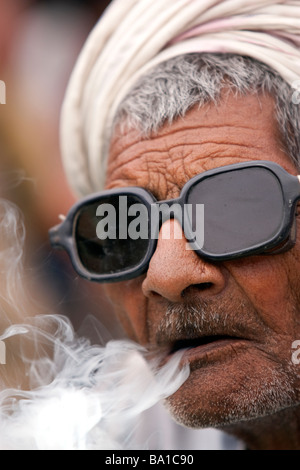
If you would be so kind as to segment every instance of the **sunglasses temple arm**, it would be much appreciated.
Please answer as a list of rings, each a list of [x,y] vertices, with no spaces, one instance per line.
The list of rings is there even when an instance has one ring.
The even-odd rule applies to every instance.
[[[61,248],[60,239],[59,231],[60,225],[57,225],[49,230],[49,239],[52,247],[55,248]]]
[[[65,230],[64,229],[64,223],[61,223],[54,227],[49,230],[49,238],[51,245],[54,249],[65,249],[64,242],[63,244]]]

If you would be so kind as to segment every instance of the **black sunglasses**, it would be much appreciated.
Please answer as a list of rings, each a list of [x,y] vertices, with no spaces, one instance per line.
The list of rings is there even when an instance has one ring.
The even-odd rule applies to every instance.
[[[281,166],[269,161],[252,161],[222,167],[202,173],[194,177],[185,184],[178,199],[163,201],[157,201],[153,195],[143,188],[131,187],[104,191],[87,197],[75,205],[61,224],[50,230],[50,239],[53,247],[66,250],[77,273],[88,280],[100,282],[110,282],[127,280],[138,276],[146,271],[156,247],[159,232],[163,222],[169,218],[175,218],[179,220],[189,245],[198,255],[211,261],[225,261],[256,254],[274,254],[288,250],[295,244],[296,234],[295,211],[300,194],[300,178],[287,173]]]

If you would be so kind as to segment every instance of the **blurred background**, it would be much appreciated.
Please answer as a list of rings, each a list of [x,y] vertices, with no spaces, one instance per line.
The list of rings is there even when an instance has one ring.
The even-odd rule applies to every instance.
[[[123,337],[123,333],[118,327],[111,307],[101,291],[101,286],[80,279],[73,270],[66,253],[51,250],[48,238],[48,230],[59,222],[59,214],[66,214],[75,200],[67,185],[61,162],[59,143],[59,124],[61,107],[66,87],[73,67],[83,44],[92,28],[110,2],[106,0],[69,1],[65,0],[0,0],[0,80],[6,84],[6,104],[0,104],[0,196],[16,204],[23,215],[26,230],[25,253],[25,283],[36,302],[35,312],[27,315],[50,313],[61,314],[70,318],[77,332],[100,344],[110,339]],[[166,449],[218,449],[222,437],[214,432],[185,430],[171,422],[160,409],[156,411],[151,409],[145,420],[145,440],[159,428]],[[18,369],[12,368],[15,382],[19,384]],[[0,306],[0,330],[3,331],[3,310]],[[0,225],[6,222],[0,210]],[[0,275],[8,275],[7,271],[1,268]],[[16,321],[11,313],[9,320],[12,324]],[[4,301],[1,292],[1,280],[0,276],[0,300]],[[16,298],[16,303],[21,303],[21,299]],[[226,448],[231,448],[227,442]]]
[[[30,285],[34,295],[48,311],[69,316],[77,330],[85,326],[81,324],[88,316],[101,322],[101,334],[106,341],[110,335],[123,335],[116,328],[113,314],[98,285],[91,284],[79,278],[73,270],[65,253],[52,251],[48,241],[48,229],[59,223],[58,214],[66,214],[75,200],[67,185],[60,158],[59,139],[59,121],[62,102],[69,77],[79,52],[90,31],[110,2],[106,0],[67,1],[17,0],[0,0],[0,79],[6,83],[6,104],[0,104],[0,166],[1,182],[0,195],[14,202],[24,215],[27,236],[25,248],[26,283]]]

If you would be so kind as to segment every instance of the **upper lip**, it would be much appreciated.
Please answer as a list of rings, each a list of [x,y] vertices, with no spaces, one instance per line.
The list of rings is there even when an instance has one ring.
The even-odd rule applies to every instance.
[[[197,298],[194,302],[179,305],[175,304],[169,304],[164,312],[154,331],[150,333],[151,342],[155,348],[169,352],[175,352],[182,349],[193,348],[206,345],[221,340],[229,340],[233,342],[254,342],[259,343],[264,340],[268,332],[267,325],[262,321],[257,313],[252,306],[240,301],[232,302],[230,299],[221,303],[199,301]]]

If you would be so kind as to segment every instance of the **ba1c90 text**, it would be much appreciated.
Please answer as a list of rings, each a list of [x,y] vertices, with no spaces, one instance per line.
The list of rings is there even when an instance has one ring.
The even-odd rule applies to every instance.
[[[176,465],[192,465],[193,463],[193,455],[186,455],[180,454],[168,455],[170,454],[162,455],[154,455],[150,454],[149,457],[148,463],[151,465],[158,465],[156,464],[169,465],[171,464]]]

